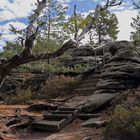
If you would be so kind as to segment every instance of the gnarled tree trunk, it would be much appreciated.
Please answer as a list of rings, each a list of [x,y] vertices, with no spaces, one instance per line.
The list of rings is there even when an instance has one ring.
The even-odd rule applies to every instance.
[[[55,58],[61,55],[68,50],[68,49],[77,47],[77,45],[76,41],[74,41],[70,40],[63,45],[60,49],[52,53],[40,54],[32,54],[32,49],[34,45],[34,41],[36,38],[39,26],[37,24],[37,20],[43,9],[45,8],[47,0],[41,0],[43,1],[37,0],[37,7],[35,11],[34,9],[34,14],[29,17],[30,21],[26,31],[25,48],[23,52],[21,54],[13,56],[11,59],[5,60],[0,60],[0,88],[5,78],[10,72],[12,69],[17,67],[20,65],[30,62],[35,61],[52,58]],[[98,5],[96,6],[95,13],[94,13],[92,21],[84,28],[81,34],[77,37],[77,41],[80,41],[84,36],[92,27],[94,23],[94,21],[98,18],[99,14],[98,15],[99,10],[104,10],[111,6],[121,5],[121,0],[120,1],[119,3],[116,3],[116,0],[107,0],[107,2],[104,7],[102,7]]]

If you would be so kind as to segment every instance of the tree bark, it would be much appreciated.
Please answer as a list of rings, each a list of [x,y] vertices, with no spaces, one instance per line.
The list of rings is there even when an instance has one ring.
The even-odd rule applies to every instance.
[[[37,35],[38,27],[40,26],[37,26],[37,20],[43,9],[45,8],[46,4],[46,0],[42,0],[42,1],[37,0],[37,7],[34,11],[33,15],[30,16],[30,21],[26,31],[25,49],[24,50],[21,54],[13,56],[11,59],[5,60],[0,60],[0,88],[5,78],[10,72],[12,69],[17,67],[20,65],[30,62],[39,60],[55,58],[61,55],[68,50],[68,49],[77,47],[77,43],[74,41],[70,40],[63,45],[62,48],[61,48],[56,51],[52,53],[40,54],[32,54],[32,49],[34,45],[33,45]],[[114,6],[119,5],[121,4],[121,0],[120,1],[120,3],[115,4],[116,0],[107,0],[106,6],[102,7],[98,5],[97,6],[92,21],[84,28],[81,34],[77,37],[77,41],[80,41],[88,31],[90,31],[94,22],[98,17],[99,14],[98,13],[99,10],[104,10],[108,8],[110,6]]]
[[[0,84],[1,86],[3,82],[5,77],[6,77],[7,73],[8,75],[10,71],[14,68],[18,67],[20,65],[30,62],[46,59],[54,58],[58,57],[63,54],[69,49],[71,49],[77,47],[77,43],[75,41],[71,40],[70,40],[69,41],[65,43],[62,47],[63,48],[61,48],[56,51],[52,53],[40,54],[30,54],[29,56],[28,52],[26,53],[25,51],[19,55],[16,55],[12,57],[12,58],[8,60],[3,62],[1,60],[0,65]]]
[[[49,8],[48,10],[48,26],[47,39],[49,40],[50,39],[51,27],[51,17],[50,13],[51,15]]]
[[[77,20],[76,5],[74,5],[74,20],[75,32],[74,39],[77,40],[78,33]]]
[[[98,44],[100,45],[102,41],[101,39],[102,35],[101,37],[101,32],[99,28],[98,37]]]

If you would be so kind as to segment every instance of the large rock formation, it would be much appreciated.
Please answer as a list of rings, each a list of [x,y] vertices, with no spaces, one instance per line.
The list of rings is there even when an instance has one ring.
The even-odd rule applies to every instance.
[[[81,46],[80,46],[72,50],[71,54],[72,58],[69,62],[69,64],[68,62],[69,66],[73,66],[77,64],[86,64],[92,67],[96,66],[95,65],[95,63],[101,64],[102,63],[102,59],[103,51],[101,50],[99,50],[95,53],[97,54],[97,58],[95,61],[95,54],[94,47],[87,45],[83,45]],[[97,63],[96,61],[97,59]]]
[[[140,86],[140,57],[138,53],[134,47],[129,42],[125,41],[119,41],[121,42],[116,42],[111,45],[110,44],[109,50],[112,55],[111,59],[109,61],[102,69],[101,75],[101,79],[97,84],[97,90],[94,92],[97,93],[114,93],[122,91],[127,89],[136,88],[139,84]]]

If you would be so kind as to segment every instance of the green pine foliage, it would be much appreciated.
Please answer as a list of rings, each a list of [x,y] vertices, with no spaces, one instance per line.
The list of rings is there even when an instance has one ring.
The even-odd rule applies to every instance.
[[[9,58],[13,56],[14,55],[21,53],[24,48],[17,42],[13,43],[15,42],[6,42],[5,47],[4,45],[3,50],[4,51],[0,52],[0,57],[5,58]]]
[[[140,138],[140,101],[140,95],[139,91],[131,90],[124,93],[118,97],[119,98],[114,100],[117,100],[113,103],[114,105],[117,104],[113,112],[112,111],[112,115],[109,115],[109,123],[105,129],[103,135],[104,133],[104,139],[102,140],[139,140]]]
[[[131,32],[131,34],[130,39],[133,40],[140,40],[140,13],[134,18],[132,18],[133,21],[131,23],[131,27],[132,27],[134,31]]]
[[[65,13],[67,9],[67,7],[63,6],[56,0],[48,0],[46,6],[45,10],[43,12],[43,16],[41,17],[40,18],[38,22],[42,25],[40,29],[41,30],[41,34],[43,34],[43,38],[48,39],[48,40],[51,39],[56,39],[62,41],[64,41],[64,37],[65,37],[64,33],[62,29],[63,29],[63,27],[65,20]]]
[[[81,14],[77,14],[76,16],[72,15],[72,16],[68,18],[67,22],[63,25],[65,26],[63,27],[68,36],[70,37],[70,36],[75,34],[77,29],[78,34],[81,28],[82,30],[83,28],[83,18]],[[77,23],[77,27],[75,30],[75,21]]]
[[[94,22],[92,32],[90,32],[90,37],[93,36],[93,40],[94,39],[98,40],[99,45],[105,38],[107,36],[111,39],[115,40],[117,39],[117,35],[119,31],[118,28],[118,21],[116,15],[111,13],[107,10],[103,11],[100,11],[99,16],[99,18]],[[91,20],[92,16],[92,14],[90,14],[85,20],[85,22],[89,22],[87,21]]]
[[[131,109],[127,109],[127,108],[121,105],[117,106],[114,112],[114,114],[111,118],[109,125],[107,126],[105,131],[104,134],[104,140],[139,140],[140,138],[140,108],[139,106],[135,107],[131,107]]]

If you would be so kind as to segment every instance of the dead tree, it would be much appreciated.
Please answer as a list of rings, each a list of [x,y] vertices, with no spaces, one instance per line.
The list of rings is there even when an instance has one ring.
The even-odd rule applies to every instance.
[[[52,53],[40,54],[34,54],[33,55],[32,50],[34,46],[34,42],[36,38],[38,31],[39,27],[37,24],[38,17],[39,17],[43,9],[45,8],[47,0],[43,0],[41,1],[37,0],[37,7],[33,15],[29,18],[30,20],[29,24],[26,30],[25,48],[22,53],[16,55],[9,59],[5,60],[6,59],[0,60],[0,88],[4,81],[5,77],[9,74],[11,70],[19,66],[20,65],[30,62],[35,61],[46,59],[54,58],[58,57],[68,50],[68,49],[77,47],[77,42],[72,40],[67,41],[63,46],[61,46],[63,47]],[[99,14],[98,15],[99,10],[104,10],[111,6],[121,5],[121,1],[118,3],[115,2],[118,0],[107,0],[106,6],[102,7],[98,5],[96,7],[95,13],[94,13],[92,21],[84,28],[82,32],[77,38],[78,41],[80,41],[84,36],[92,27],[94,23],[94,21],[98,18]]]

